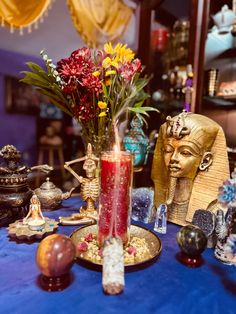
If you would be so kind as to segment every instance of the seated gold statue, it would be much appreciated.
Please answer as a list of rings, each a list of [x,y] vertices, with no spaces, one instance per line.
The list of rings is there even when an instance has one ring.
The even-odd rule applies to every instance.
[[[27,224],[32,221],[45,221],[45,219],[43,216],[41,209],[41,205],[39,200],[37,196],[35,194],[31,197],[30,202],[29,211],[27,215],[23,220],[23,224]]]
[[[209,204],[217,198],[218,188],[224,180],[229,179],[229,167],[225,137],[222,128],[214,121],[202,115],[191,113],[183,112],[173,118],[167,116],[167,121],[161,126],[155,149],[151,176],[155,186],[155,203],[156,207],[163,203],[168,204],[168,220],[179,225],[185,225],[192,221],[193,213],[198,209],[206,209]]]

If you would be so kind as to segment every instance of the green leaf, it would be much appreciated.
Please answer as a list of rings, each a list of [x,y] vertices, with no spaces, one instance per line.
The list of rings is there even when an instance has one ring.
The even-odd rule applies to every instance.
[[[138,93],[140,91],[148,84],[148,80],[144,78],[139,78],[138,80],[134,82],[134,84]]]
[[[40,66],[37,64],[32,62],[28,62],[26,63],[29,68],[30,68],[32,72],[37,73],[45,73],[43,74],[47,75],[46,71]]]
[[[149,117],[149,115],[146,111],[141,108],[143,107],[137,108],[130,108],[129,106],[128,110],[132,112],[142,114],[140,115],[145,115]]]
[[[102,83],[102,89],[104,94],[107,99],[108,96],[107,89],[105,85],[105,84]]]
[[[64,112],[69,115],[73,117],[73,114],[65,107],[61,104],[60,99],[56,98],[52,93],[45,90],[39,90],[40,92],[41,93],[49,97],[50,101],[56,106]]]
[[[49,80],[48,78],[44,77],[41,76],[36,73],[32,72],[28,72],[24,71],[26,72],[21,72],[25,74],[25,75],[26,76],[19,81],[24,82],[25,77],[28,81],[31,80],[32,80],[32,85],[40,86],[40,84],[48,84]]]
[[[62,102],[67,102],[67,98],[66,98],[61,90],[58,86],[59,85],[53,84],[52,89],[55,94],[56,92],[56,96],[57,95],[59,99],[61,99]]]
[[[155,108],[149,106],[143,107],[140,108],[146,111],[154,111],[159,113],[159,110]]]
[[[143,107],[142,106],[144,102],[144,100],[142,100],[140,101],[135,103],[134,106],[135,108],[139,107]]]
[[[48,89],[49,87],[49,85],[45,83],[40,82],[35,80],[33,81],[30,79],[25,78],[22,80],[20,81],[24,83],[32,86],[32,85],[38,88],[44,89]]]

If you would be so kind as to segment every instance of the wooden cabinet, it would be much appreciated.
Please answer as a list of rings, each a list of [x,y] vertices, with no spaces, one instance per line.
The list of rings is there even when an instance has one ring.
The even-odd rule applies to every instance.
[[[186,15],[190,22],[190,27],[188,47],[188,60],[185,62],[193,65],[194,78],[192,102],[191,111],[207,115],[221,124],[226,134],[227,141],[230,146],[236,146],[236,128],[233,132],[233,126],[236,122],[236,99],[229,99],[217,97],[206,97],[205,93],[207,81],[205,78],[205,71],[212,67],[219,69],[219,84],[225,81],[236,81],[236,39],[230,32],[226,33],[219,32],[214,23],[212,16],[221,10],[223,5],[228,5],[229,9],[232,9],[232,0],[219,0],[215,1],[207,0],[182,0],[177,2],[165,0],[159,2],[153,7],[148,7],[142,8],[142,2],[141,0],[139,39],[139,46],[138,53],[143,63],[147,65],[146,73],[151,74],[154,66],[153,61],[150,57],[152,53],[150,44],[151,22],[152,11],[155,10],[161,17],[161,23],[168,27],[172,27],[175,19],[182,18],[177,15],[180,6],[186,10]],[[159,71],[161,71],[161,55],[160,53],[156,61],[159,66]]]

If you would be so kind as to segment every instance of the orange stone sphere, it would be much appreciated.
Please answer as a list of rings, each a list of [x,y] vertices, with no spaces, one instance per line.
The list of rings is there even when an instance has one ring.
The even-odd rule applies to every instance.
[[[38,247],[36,254],[36,262],[43,275],[50,277],[58,277],[68,273],[73,264],[75,257],[76,251],[75,246],[70,238],[64,235],[58,234],[54,234],[49,236],[42,240]]]

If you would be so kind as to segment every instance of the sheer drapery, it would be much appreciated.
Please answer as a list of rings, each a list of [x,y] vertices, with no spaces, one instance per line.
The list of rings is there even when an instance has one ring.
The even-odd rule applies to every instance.
[[[118,41],[125,31],[132,17],[133,10],[121,0],[94,0],[67,0],[68,7],[71,15],[74,26],[86,44],[90,47],[97,47],[101,46],[108,41],[114,42]],[[2,26],[6,25],[10,26],[12,32],[14,28],[20,29],[20,33],[23,34],[23,28],[28,27],[29,32],[33,23],[37,29],[38,21],[42,21],[44,15],[46,15],[49,8],[54,0],[0,0],[0,17]]]
[[[110,41],[113,42],[117,41],[122,36],[126,29],[129,23],[132,16],[133,10],[128,6],[124,4],[122,0],[67,0],[68,5],[74,25],[74,26],[88,46],[93,47],[98,47],[104,44],[104,42]]]
[[[86,44],[90,47],[98,47],[109,41],[113,42],[118,41],[125,31],[129,23],[132,16],[133,10],[121,0],[67,0],[68,7],[70,12],[74,26]],[[12,32],[14,28],[20,29],[20,33],[23,34],[23,28],[28,27],[29,31],[31,30],[31,25],[35,24],[36,29],[39,20],[41,21],[54,0],[0,0],[0,17],[2,26],[6,25],[10,27]]]
[[[36,22],[36,27],[39,19],[42,19],[43,15],[47,12],[52,1],[53,0],[1,0],[0,5],[0,17],[2,21],[2,27],[5,24],[9,25],[12,28],[10,29],[17,28],[23,29],[25,27],[29,27]]]

